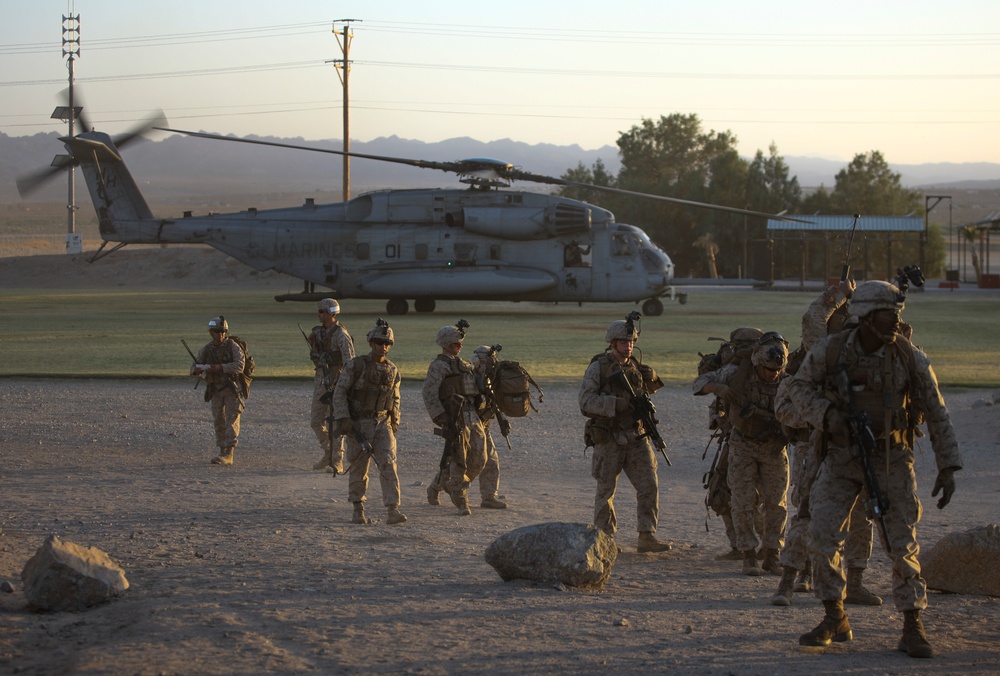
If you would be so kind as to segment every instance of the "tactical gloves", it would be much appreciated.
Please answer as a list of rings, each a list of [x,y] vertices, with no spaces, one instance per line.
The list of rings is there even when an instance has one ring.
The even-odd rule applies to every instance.
[[[718,382],[714,382],[713,385],[713,394],[727,404],[736,404],[738,394],[730,387],[726,384]]]
[[[940,491],[942,496],[937,503],[938,509],[943,509],[950,501],[954,493],[956,486],[954,475],[954,469],[950,468],[946,468],[939,471],[932,491],[931,496],[936,497]]]
[[[338,435],[345,435],[350,434],[353,430],[354,424],[352,418],[341,418],[336,420],[337,430]]]

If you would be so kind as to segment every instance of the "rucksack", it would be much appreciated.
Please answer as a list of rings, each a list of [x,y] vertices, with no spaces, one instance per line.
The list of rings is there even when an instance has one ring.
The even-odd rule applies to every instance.
[[[494,368],[492,379],[497,405],[502,413],[509,417],[523,417],[528,415],[529,411],[538,411],[531,400],[530,386],[534,386],[538,393],[538,400],[540,404],[543,400],[543,392],[527,371],[516,361],[503,360],[498,362]]]
[[[235,335],[230,335],[229,339],[236,343],[243,353],[244,361],[243,370],[237,376],[237,383],[244,399],[248,397],[250,385],[255,368],[255,362],[249,351],[245,340]]]

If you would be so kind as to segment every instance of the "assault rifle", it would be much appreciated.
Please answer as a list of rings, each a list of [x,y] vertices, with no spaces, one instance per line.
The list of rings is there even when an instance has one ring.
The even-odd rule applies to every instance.
[[[845,261],[842,267],[840,282],[846,282],[850,275],[850,261],[854,237],[856,230],[860,214],[854,214],[852,225],[845,255]]]
[[[640,422],[645,431],[639,438],[649,438],[655,447],[662,455],[668,466],[673,466],[665,451],[666,445],[656,426],[660,423],[656,418],[654,405],[644,387],[640,386],[638,393],[624,371],[620,369],[612,377],[620,380],[624,389],[628,392],[635,422]]]
[[[841,367],[840,372],[841,387],[848,407],[848,425],[851,442],[858,450],[858,457],[862,470],[865,487],[868,494],[870,508],[879,525],[887,552],[891,554],[891,544],[886,530],[885,515],[889,507],[888,501],[881,491],[875,469],[873,454],[877,443],[871,427],[871,420],[867,411],[858,412],[854,399],[846,368]]]
[[[198,364],[196,356],[187,344],[185,339],[181,338],[181,341],[187,351],[191,357],[193,361],[193,366]],[[202,378],[200,375],[199,379],[195,381],[194,389],[198,389],[197,388]]]

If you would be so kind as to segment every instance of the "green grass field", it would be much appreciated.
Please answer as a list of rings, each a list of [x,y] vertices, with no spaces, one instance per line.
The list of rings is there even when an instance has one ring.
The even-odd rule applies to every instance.
[[[307,378],[313,373],[298,323],[307,331],[316,323],[313,303],[277,303],[269,292],[136,290],[114,290],[66,291],[0,290],[0,376],[163,377],[186,375],[190,360],[179,339],[185,338],[194,351],[208,341],[207,320],[215,314],[225,314],[234,333],[247,339],[258,365],[257,378]],[[439,351],[433,340],[438,328],[463,317],[471,323],[465,356],[469,358],[474,345],[501,343],[502,357],[521,361],[538,380],[578,382],[591,356],[603,350],[604,330],[612,320],[623,318],[634,307],[628,304],[593,304],[587,305],[485,302],[440,302],[435,313],[388,317],[382,301],[345,301],[341,318],[363,352],[368,350],[363,338],[378,316],[387,318],[395,331],[396,343],[390,355],[405,377],[421,379],[431,358]],[[644,318],[639,346],[645,360],[671,382],[689,382],[695,378],[699,352],[715,351],[717,344],[708,337],[726,337],[733,328],[746,325],[783,332],[793,348],[799,344],[801,315],[816,294],[811,292],[692,290],[686,305],[668,301],[663,316]],[[915,326],[915,341],[929,354],[943,386],[1000,387],[1000,349],[995,335],[1000,327],[998,294],[912,293],[903,317]]]

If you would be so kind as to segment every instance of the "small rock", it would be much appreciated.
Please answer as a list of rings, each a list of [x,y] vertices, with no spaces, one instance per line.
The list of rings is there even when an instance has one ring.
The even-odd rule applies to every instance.
[[[13,593],[15,590],[14,586],[7,580],[4,580],[0,585],[0,591],[7,593]]]
[[[979,398],[973,402],[971,408],[975,410],[976,409],[992,406],[994,403],[983,398]]]
[[[615,621],[615,626],[629,627],[630,623],[628,619],[626,618],[620,618]]]

